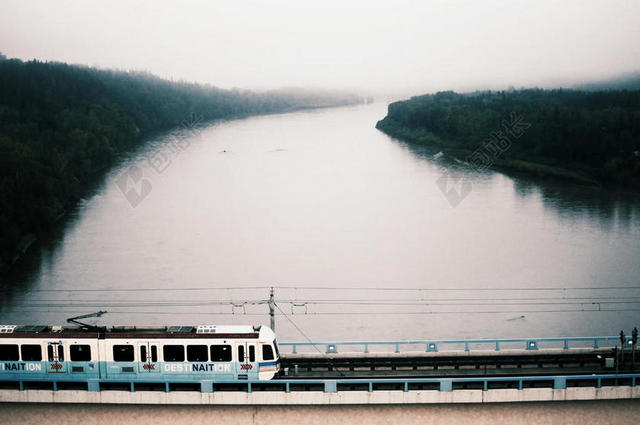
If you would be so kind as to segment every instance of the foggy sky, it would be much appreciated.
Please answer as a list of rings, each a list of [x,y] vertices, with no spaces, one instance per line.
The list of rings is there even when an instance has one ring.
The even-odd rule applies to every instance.
[[[411,1],[281,0],[255,1],[45,1],[3,0],[0,4],[0,51],[9,57],[60,61],[109,68],[147,70],[163,77],[208,83],[221,87],[268,88],[299,86],[352,89],[377,93],[417,93],[446,89],[505,88],[509,86],[556,86],[600,78],[640,69],[640,1]]]

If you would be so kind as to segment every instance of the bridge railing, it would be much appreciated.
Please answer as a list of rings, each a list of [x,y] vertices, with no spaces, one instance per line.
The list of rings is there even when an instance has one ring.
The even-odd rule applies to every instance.
[[[619,336],[597,336],[595,337],[570,337],[481,339],[441,340],[370,341],[316,342],[279,342],[279,348],[285,354],[298,354],[302,352],[319,352],[329,354],[344,352],[352,352],[369,353],[373,351],[380,352],[392,352],[396,353],[422,351],[428,352],[484,350],[499,351],[507,349],[518,349],[531,350],[560,348],[568,350],[574,348],[612,348],[621,344]],[[631,337],[626,337],[625,346],[631,348],[632,344]]]
[[[589,383],[596,388],[601,388],[604,382],[613,381],[614,385],[623,384],[634,387],[640,379],[640,374],[608,374],[606,375],[577,375],[555,376],[530,376],[508,377],[475,377],[433,378],[367,379],[328,379],[294,380],[281,380],[269,381],[269,385],[275,384],[282,387],[285,392],[291,392],[291,386],[310,385],[322,386],[324,392],[339,392],[341,386],[355,386],[359,384],[364,385],[368,388],[368,392],[375,392],[377,385],[384,385],[384,390],[388,390],[389,385],[398,384],[404,392],[410,391],[412,386],[430,384],[435,384],[435,390],[444,391],[451,391],[455,390],[454,383],[458,387],[462,384],[480,384],[483,391],[487,391],[494,384],[510,384],[521,391],[527,384],[544,383],[549,383],[552,389],[565,389],[573,383]],[[247,383],[247,391],[251,392],[261,383]]]
[[[170,382],[146,380],[142,382],[117,380],[113,379],[84,381],[85,389],[89,391],[104,391],[106,386],[115,383],[123,384],[127,391],[133,392],[143,390],[151,382],[159,385],[154,391],[173,392],[172,386],[190,384],[191,390],[206,393],[234,390],[251,393],[258,391],[282,392],[317,391],[328,393],[355,391],[366,391],[370,392],[395,390],[407,392],[412,390],[455,391],[461,389],[473,389],[485,391],[497,388],[509,388],[521,390],[528,388],[540,388],[565,389],[569,387],[588,386],[599,388],[603,386],[626,386],[635,387],[640,379],[640,373],[620,374],[561,375],[539,376],[481,377],[425,378],[362,378],[352,379],[348,378],[332,379],[279,379],[268,381],[218,381],[206,380],[197,382],[176,380]],[[28,390],[27,386],[32,379],[19,380],[16,390]],[[54,381],[47,383],[51,385],[50,390],[58,391],[63,381]]]

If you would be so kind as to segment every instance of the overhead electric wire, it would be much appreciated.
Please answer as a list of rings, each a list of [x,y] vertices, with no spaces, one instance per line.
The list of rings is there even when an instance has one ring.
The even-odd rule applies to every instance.
[[[326,353],[323,353],[309,337],[303,332],[301,328],[297,326],[295,322],[287,315],[284,313],[277,303],[274,303],[274,306],[280,311],[281,315],[285,317],[294,327],[312,346],[321,354],[326,356]]]
[[[501,306],[536,305],[593,305],[640,304],[640,299],[635,297],[631,300],[618,299],[610,301],[594,298],[581,298],[572,300],[554,299],[549,301],[531,300],[525,298],[521,299],[510,299],[506,301],[500,300],[485,299],[486,302],[466,302],[471,300],[462,299],[458,300],[452,299],[445,302],[437,300],[400,301],[392,300],[332,300],[316,301],[294,300],[280,300],[280,304],[285,303],[297,307],[308,305],[329,306],[333,305],[374,306]],[[111,300],[107,301],[61,300],[55,300],[48,302],[32,302],[23,304],[24,307],[37,307],[52,308],[57,307],[102,308],[115,307],[119,308],[148,307],[163,307],[167,308],[213,306],[226,306],[243,307],[268,304],[268,300],[226,301],[205,300],[201,301],[125,301]]]
[[[498,297],[484,298],[438,298],[420,299],[420,301],[490,301],[495,300],[504,301],[539,300],[556,300],[560,299],[565,300],[588,300],[597,298],[601,300],[605,299],[610,300],[624,300],[635,299],[640,300],[640,296],[634,296],[628,297],[624,296],[606,297],[586,296],[584,297],[564,297],[560,298],[556,297],[519,297],[515,298],[511,297],[502,298]],[[387,298],[383,300],[372,298],[365,299],[350,299],[347,301],[360,301],[364,302],[371,301],[383,301],[390,300],[398,302],[408,302],[415,301],[417,298],[409,298],[411,299],[402,298],[398,299],[394,298]],[[303,302],[313,303],[332,302],[336,299],[308,299]],[[304,299],[281,299],[280,302],[300,302]]]
[[[244,306],[265,304],[266,302],[241,301],[227,302],[212,302],[208,301],[202,302],[197,301],[189,302],[153,302],[141,301],[137,302],[133,301],[122,301],[90,302],[90,303],[71,300],[67,302],[26,303],[23,306],[40,307],[85,307],[89,308],[110,307],[138,307],[142,306],[149,307],[190,307],[218,305],[240,306]]]
[[[418,312],[320,312],[300,313],[294,315],[325,315],[329,316],[336,315],[352,315],[356,316],[361,315],[371,315],[375,316],[382,315],[427,315],[450,314],[488,314],[511,313],[560,313],[605,312],[640,312],[640,309],[591,309],[587,310],[583,309],[581,310],[502,310],[468,311],[440,311]]]
[[[299,286],[273,285],[271,286],[245,286],[223,287],[204,287],[140,288],[83,288],[79,289],[69,288],[33,289],[28,291],[28,293],[44,292],[169,292],[192,291],[216,291],[270,289],[305,290],[329,290],[333,291],[348,290],[356,291],[361,290],[372,291],[370,290],[387,291],[564,291],[587,290],[625,290],[640,289],[640,285],[577,287],[564,286],[550,287],[486,287],[482,288],[472,287],[432,287],[426,288],[404,287],[348,286],[333,287],[323,286]],[[9,288],[0,291],[3,292],[8,292]]]
[[[506,313],[564,313],[587,312],[634,312],[640,309],[630,308],[613,308],[617,306],[640,304],[640,296],[623,296],[619,291],[640,290],[640,286],[562,287],[476,288],[461,288],[351,287],[248,286],[215,288],[207,287],[170,288],[38,289],[30,291],[24,296],[18,296],[4,306],[19,308],[13,312],[45,312],[49,313],[72,312],[81,312],[97,308],[113,308],[112,313],[117,314],[182,315],[239,315],[262,316],[267,313],[247,312],[245,308],[267,304],[270,300],[264,299],[238,300],[228,294],[226,299],[189,299],[153,300],[146,294],[142,300],[121,299],[110,299],[106,294],[130,293],[167,292],[241,291],[273,288],[288,291],[356,291],[363,290],[384,292],[384,298],[355,296],[351,298],[299,297],[279,299],[280,305],[289,304],[292,310],[291,315],[371,315],[493,314]],[[446,297],[430,298],[423,293],[440,291],[501,292],[503,296],[483,297]],[[393,307],[423,306],[430,311],[362,311],[367,307]],[[306,311],[309,305],[326,308],[332,306],[363,306],[357,311]],[[30,293],[68,293],[68,299],[29,299]],[[185,312],[169,310],[184,308],[203,308],[212,306],[230,306],[232,311],[193,311]],[[74,299],[74,293],[104,293],[106,299]],[[394,298],[388,293],[392,291],[404,292],[411,291],[416,292],[416,298]],[[577,291],[598,291],[603,296],[593,295],[578,296]],[[146,307],[158,307],[169,311],[145,311],[135,309]],[[556,296],[542,296],[531,291],[556,293]],[[469,309],[455,309],[459,307],[489,308],[487,310]],[[516,293],[526,291],[520,296],[504,296],[508,293]],[[509,310],[491,309],[501,306],[514,308]],[[295,308],[305,307],[305,312],[294,312]],[[527,308],[540,305],[541,309]],[[517,307],[525,305],[525,310]],[[289,319],[278,306],[281,313]]]
[[[174,312],[152,311],[142,311],[128,310],[120,311],[110,310],[107,312],[111,315],[116,314],[134,314],[157,315],[218,315],[241,316],[268,316],[268,313],[250,313],[240,312],[242,313],[224,312],[198,311],[185,312],[183,311]],[[64,309],[51,309],[53,310],[46,309],[42,310],[30,309],[28,310],[14,310],[13,313],[82,313],[90,311],[90,309],[76,309],[72,310]]]
[[[640,308],[636,309],[594,309],[557,309],[535,310],[531,309],[491,310],[437,310],[429,311],[371,312],[316,312],[292,313],[288,315],[280,311],[284,317],[293,316],[361,316],[396,315],[427,315],[450,314],[481,314],[522,313],[532,314],[535,313],[591,313],[612,312],[616,313],[621,312],[640,312]],[[217,315],[240,316],[268,316],[268,313],[226,312],[196,311],[185,312],[183,311],[174,312],[142,311],[130,310],[118,311],[110,310],[108,314],[136,314],[159,315]],[[76,313],[90,311],[87,309],[63,310],[58,309],[54,310],[30,310],[15,310],[14,313],[30,313],[34,312],[47,313]]]
[[[473,303],[465,302],[467,300],[454,301],[445,303],[429,301],[415,302],[369,301],[353,301],[349,300],[343,301],[312,302],[308,301],[298,301],[292,302],[289,304],[316,305],[377,305],[400,306],[442,305],[571,305],[594,304],[640,304],[640,300],[632,301],[599,301],[595,300],[577,301],[570,301],[564,302],[560,301],[548,302],[532,302],[525,299],[524,302],[487,302],[481,303],[477,302]]]
[[[640,289],[640,286],[617,286],[595,287],[520,287],[516,288],[494,287],[479,288],[469,287],[455,287],[415,288],[399,287],[395,288],[391,287],[305,287],[283,286],[274,286],[273,289],[288,289],[311,290],[359,290],[404,291],[552,291],[575,290],[615,290]]]
[[[29,290],[28,293],[39,292],[147,292],[151,291],[155,292],[180,291],[201,291],[224,290],[246,290],[265,289],[269,289],[271,286],[249,286],[245,287],[239,286],[241,287],[220,287],[216,288],[208,287],[194,287],[172,288],[105,288],[101,289],[95,288],[89,288],[75,289],[71,288],[67,289],[62,288],[44,289],[37,289]]]
[[[469,301],[527,301],[550,300],[571,300],[575,301],[580,300],[590,301],[595,300],[638,300],[640,303],[640,297],[635,296],[631,297],[618,296],[614,297],[593,297],[532,297],[502,298],[498,297],[484,298],[439,298],[419,299],[420,302],[446,302]],[[416,302],[416,298],[404,299],[389,299],[363,298],[359,299],[338,300],[334,299],[281,299],[280,303],[295,303],[320,304],[340,302],[370,302],[374,303],[379,302],[390,302],[405,303]],[[209,304],[263,304],[268,303],[268,300],[249,300],[245,301],[239,300],[228,299],[226,300],[201,300],[198,302]],[[31,299],[30,302],[75,302],[98,303],[104,302],[104,299]],[[155,303],[168,305],[171,304],[192,303],[192,300],[173,300],[169,301],[161,300],[150,300],[146,301],[121,301],[124,302],[134,302]],[[109,302],[121,302],[117,300],[105,300]]]

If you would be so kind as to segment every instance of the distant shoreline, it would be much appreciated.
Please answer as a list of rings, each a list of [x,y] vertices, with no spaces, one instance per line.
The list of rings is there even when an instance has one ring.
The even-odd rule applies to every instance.
[[[614,90],[594,92],[563,90],[522,89],[517,91],[458,93],[450,91],[416,96],[389,104],[386,117],[376,123],[376,128],[391,136],[411,143],[436,147],[467,161],[472,169],[481,170],[487,169],[512,170],[540,177],[557,179],[597,187],[628,188],[636,192],[640,191],[640,90]]]
[[[489,168],[498,171],[514,171],[540,178],[550,178],[595,187],[602,187],[602,184],[587,173],[581,170],[574,170],[563,167],[551,165],[536,161],[507,158],[494,158],[492,164]],[[386,134],[399,140],[420,145],[436,147],[446,153],[454,156],[462,160],[469,157],[474,151],[460,147],[452,147],[443,142],[433,135],[429,135],[425,136],[423,132],[414,132],[410,129],[402,127],[396,123],[390,124],[388,117],[377,122],[376,128]],[[468,167],[472,168],[471,163]]]

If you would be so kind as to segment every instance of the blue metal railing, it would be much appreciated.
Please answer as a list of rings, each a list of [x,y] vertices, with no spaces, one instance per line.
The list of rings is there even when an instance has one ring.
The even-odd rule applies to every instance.
[[[412,387],[430,385],[431,389],[448,392],[453,391],[462,384],[477,384],[485,392],[496,384],[507,384],[512,387],[521,390],[530,383],[542,382],[547,383],[549,388],[558,389],[566,389],[572,383],[588,383],[597,388],[602,387],[603,381],[617,385],[623,385],[635,387],[640,377],[640,372],[623,374],[526,376],[506,377],[465,377],[443,378],[377,378],[369,379],[365,378],[351,379],[280,379],[268,381],[248,381],[244,380],[222,381],[204,381],[198,382],[177,380],[169,382],[161,381],[146,381],[142,382],[111,380],[91,380],[85,383],[88,391],[101,391],[101,384],[117,383],[122,384],[131,392],[135,392],[138,385],[143,386],[150,383],[161,384],[165,392],[171,392],[171,385],[178,384],[200,385],[200,392],[207,393],[215,392],[226,386],[233,385],[237,390],[251,393],[259,387],[270,387],[269,391],[283,392],[288,393],[293,391],[292,386],[300,389],[294,391],[309,391],[313,386],[318,391],[332,393],[352,390],[341,390],[340,386],[359,386],[369,392],[374,392],[378,390],[388,391],[391,384],[405,392],[410,391]],[[33,380],[25,379],[18,382],[20,391],[25,389],[24,384]],[[58,391],[58,382],[54,381],[51,390]],[[385,388],[379,389],[375,388],[383,383]]]
[[[370,347],[391,347],[395,353],[401,353],[401,347],[407,347],[409,351],[414,351],[417,347],[420,351],[437,352],[443,348],[453,351],[470,351],[471,349],[500,351],[507,345],[511,348],[518,348],[528,350],[535,350],[547,348],[561,348],[565,349],[576,348],[611,348],[620,344],[620,338],[616,336],[598,336],[596,337],[566,337],[544,338],[520,338],[486,339],[438,340],[375,341],[339,342],[282,342],[278,344],[284,354],[288,353],[282,349],[291,348],[290,354],[298,354],[299,347],[314,348],[329,354],[340,352],[340,347],[347,347],[351,349],[361,349],[363,353],[370,353]],[[627,346],[631,347],[631,338],[627,337],[625,342]]]
[[[567,384],[573,381],[591,382],[599,389],[602,385],[602,381],[613,380],[617,381],[624,380],[629,381],[630,386],[635,387],[637,382],[640,378],[640,374],[617,374],[595,375],[590,375],[530,376],[502,377],[419,378],[386,379],[382,378],[372,379],[363,378],[355,379],[331,379],[299,380],[278,380],[266,382],[248,383],[247,391],[252,392],[254,386],[268,384],[282,385],[285,392],[290,392],[291,384],[304,385],[322,385],[325,392],[339,392],[339,385],[366,385],[369,392],[374,392],[376,384],[400,384],[405,392],[409,391],[411,385],[437,384],[439,391],[453,391],[454,384],[482,383],[483,391],[487,391],[491,383],[517,384],[519,390],[523,389],[525,382],[552,382],[552,389],[567,389]]]

